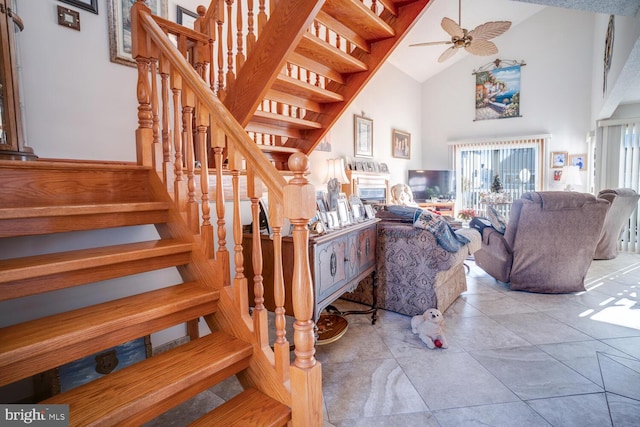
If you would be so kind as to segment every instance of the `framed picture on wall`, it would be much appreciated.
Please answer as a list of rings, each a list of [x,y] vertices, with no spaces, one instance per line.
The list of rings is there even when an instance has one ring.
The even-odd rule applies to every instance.
[[[58,0],[64,3],[86,10],[93,13],[98,14],[98,0]]]
[[[110,53],[111,61],[117,63],[130,66],[135,67],[136,63],[132,56],[131,23],[131,8],[134,3],[130,0],[108,0],[108,10]],[[166,18],[168,14],[167,0],[147,0],[146,4],[151,10],[153,14]]]
[[[569,155],[569,164],[573,166],[579,166],[579,170],[584,172],[587,168],[587,155],[586,153],[584,154]]]
[[[365,116],[354,115],[354,152],[356,157],[364,157],[373,158],[373,120],[363,117]]]
[[[551,167],[554,168],[561,168],[567,165],[568,159],[568,153],[566,152],[551,152]]]
[[[189,10],[178,5],[177,8],[177,23],[187,27],[191,29],[194,29],[195,20],[199,17],[196,13]]]
[[[411,134],[394,129],[393,128],[392,135],[392,156],[396,158],[410,159],[411,141]]]

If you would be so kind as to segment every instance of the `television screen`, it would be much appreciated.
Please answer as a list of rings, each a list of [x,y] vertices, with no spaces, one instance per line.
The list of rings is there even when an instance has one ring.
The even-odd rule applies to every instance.
[[[412,191],[416,202],[424,202],[432,198],[445,199],[449,200],[455,198],[455,175],[454,171],[446,170],[408,170],[408,184]]]

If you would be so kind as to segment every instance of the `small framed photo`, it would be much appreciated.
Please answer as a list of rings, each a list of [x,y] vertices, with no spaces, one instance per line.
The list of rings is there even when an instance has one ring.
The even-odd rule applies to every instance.
[[[409,133],[400,131],[395,129],[392,132],[392,156],[396,158],[410,159],[411,143],[411,136]]]
[[[562,170],[556,170],[558,171],[554,171],[553,180],[556,181],[560,181],[562,176]]]
[[[349,198],[349,205],[351,206],[352,214],[354,221],[359,222],[363,221],[365,218],[365,213],[364,206],[360,198],[355,195],[351,195]]]
[[[340,227],[340,223],[337,211],[331,211],[327,212],[327,219],[328,217],[327,225],[329,229],[336,229]]]
[[[385,163],[380,163],[379,171],[382,173],[389,173],[388,165]]]
[[[337,211],[339,219],[340,226],[345,226],[351,224],[351,219],[349,212],[349,207],[346,198],[339,198],[338,201],[338,209]]]
[[[79,31],[80,31],[80,14],[78,11],[67,8],[61,6],[57,6],[58,25],[59,25]]]
[[[195,20],[199,17],[196,13],[189,10],[178,5],[177,8],[177,23],[187,27],[191,29],[194,29]]]
[[[356,157],[362,157],[373,158],[373,120],[363,117],[365,116],[354,115],[354,152]]]
[[[367,219],[374,219],[375,217],[375,213],[372,206],[368,204],[365,204],[364,207]]]
[[[587,168],[587,154],[577,154],[575,155],[570,155],[569,157],[569,161],[570,165],[575,166],[579,166],[579,170],[584,172]]]
[[[561,168],[568,165],[568,153],[566,152],[551,152],[551,167],[554,168]]]

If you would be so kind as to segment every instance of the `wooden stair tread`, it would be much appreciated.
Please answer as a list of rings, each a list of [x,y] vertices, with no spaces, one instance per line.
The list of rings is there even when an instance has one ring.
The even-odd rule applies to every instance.
[[[0,208],[0,220],[5,219],[12,219],[60,216],[85,215],[90,214],[104,214],[126,212],[142,212],[156,210],[168,210],[168,202],[127,202],[125,203],[83,204],[76,204],[60,206],[40,206],[20,207]]]
[[[306,32],[302,39],[296,48],[295,52],[306,57],[312,58],[316,61],[324,64],[329,68],[339,73],[346,74],[363,71],[367,70],[367,65],[363,62],[347,53],[333,46],[313,35]]]
[[[256,111],[252,118],[251,122],[258,123],[269,124],[274,126],[289,127],[297,129],[318,129],[322,128],[321,124],[311,121],[270,112],[260,111]]]
[[[69,404],[71,425],[83,426],[96,424],[105,425],[121,425],[136,418],[136,414],[140,414],[145,419],[150,419],[164,412],[166,408],[176,404],[176,399],[172,396],[182,393],[179,397],[183,399],[190,397],[183,391],[188,390],[194,395],[216,383],[220,372],[227,376],[233,375],[248,366],[252,350],[251,345],[218,330],[203,337],[109,374],[103,377],[43,401],[44,404]]]
[[[144,335],[211,313],[216,311],[219,291],[206,288],[194,282],[180,284],[102,303],[10,326],[0,329],[0,386],[69,362]]]
[[[0,301],[32,295],[39,293],[95,282],[188,263],[191,259],[192,243],[171,239],[149,241],[132,243],[25,257],[0,260]]]
[[[249,388],[213,410],[190,425],[190,427],[279,427],[284,425],[291,420],[291,409],[285,405],[275,400],[253,388]]]
[[[393,28],[378,16],[371,11],[368,7],[359,0],[326,0],[322,8],[323,11],[354,31],[363,38],[369,41],[382,39],[392,37],[395,35]]]
[[[271,89],[288,93],[297,96],[308,99],[315,102],[322,103],[340,102],[344,99],[341,95],[331,91],[293,78],[282,74],[279,74]]]
[[[276,146],[260,144],[257,146],[264,152],[266,152],[291,153],[289,154],[300,152],[300,149],[292,147],[282,146]]]
[[[366,52],[370,52],[370,46],[369,42],[360,36],[354,31],[325,12],[321,10],[316,17],[316,20],[342,37],[361,49]]]

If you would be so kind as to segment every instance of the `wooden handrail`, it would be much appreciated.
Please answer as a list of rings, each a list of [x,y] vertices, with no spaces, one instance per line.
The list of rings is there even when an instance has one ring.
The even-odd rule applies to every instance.
[[[183,78],[183,82],[188,85],[202,104],[210,111],[219,118],[218,124],[229,137],[228,140],[245,159],[259,159],[264,158],[262,151],[258,148],[245,131],[235,120],[229,120],[230,113],[218,98],[214,95],[206,84],[192,67],[184,61],[182,56],[178,50],[170,41],[150,13],[141,12],[139,16],[141,25],[154,43],[160,46],[167,59]],[[283,203],[283,189],[287,181],[282,177],[277,169],[271,164],[265,161],[257,162],[251,163],[256,174],[268,188],[270,196],[276,201]],[[244,141],[244,143],[235,143],[235,141]]]
[[[205,256],[202,271],[216,271],[205,284],[214,287],[222,287],[221,306],[226,308],[207,321],[211,327],[220,327],[253,342],[256,351],[250,369],[244,373],[256,387],[291,406],[293,425],[320,425],[322,418],[321,368],[315,357],[315,341],[313,313],[313,288],[309,260],[307,223],[316,212],[314,187],[304,178],[308,165],[308,157],[298,152],[289,157],[289,166],[295,177],[287,182],[209,87],[206,71],[205,37],[189,38],[178,27],[162,28],[165,22],[154,17],[142,0],[138,0],[132,8],[132,53],[138,68],[138,127],[136,131],[138,162],[143,165],[153,166],[174,198],[178,212],[186,222]],[[244,239],[240,205],[239,179],[243,169],[247,169],[247,193],[251,203],[254,232],[252,236],[252,254],[261,255],[258,209],[262,183],[268,191],[270,211],[274,211],[274,264],[280,271],[275,277],[282,275],[282,251],[279,243],[283,217],[288,218],[293,226],[295,272],[290,291],[294,304],[295,332],[293,338],[296,358],[292,365],[286,339],[283,301],[285,291],[282,278],[275,283],[276,315],[276,343],[270,347],[267,311],[262,302],[264,290],[260,275],[261,261],[257,260],[254,266],[258,274],[247,278],[244,272]],[[228,199],[222,195],[221,171],[224,161],[232,177],[232,196]],[[225,204],[231,203],[232,252],[225,249],[226,235]],[[215,202],[217,233],[212,224],[208,181],[211,177],[216,181]],[[173,129],[164,129],[170,122],[167,116],[170,88],[173,94]],[[247,285],[250,280],[254,286],[254,310],[250,314]],[[178,31],[178,49],[168,38],[166,32]],[[213,178],[207,166],[210,157],[214,160],[216,171]],[[173,136],[175,163],[171,157],[170,132]],[[200,182],[201,199],[196,200],[197,178]],[[216,235],[220,247],[216,250],[213,246]],[[162,111],[162,132],[160,132],[160,111]],[[202,9],[198,12],[201,17],[206,15]],[[230,272],[231,258],[235,268]]]

